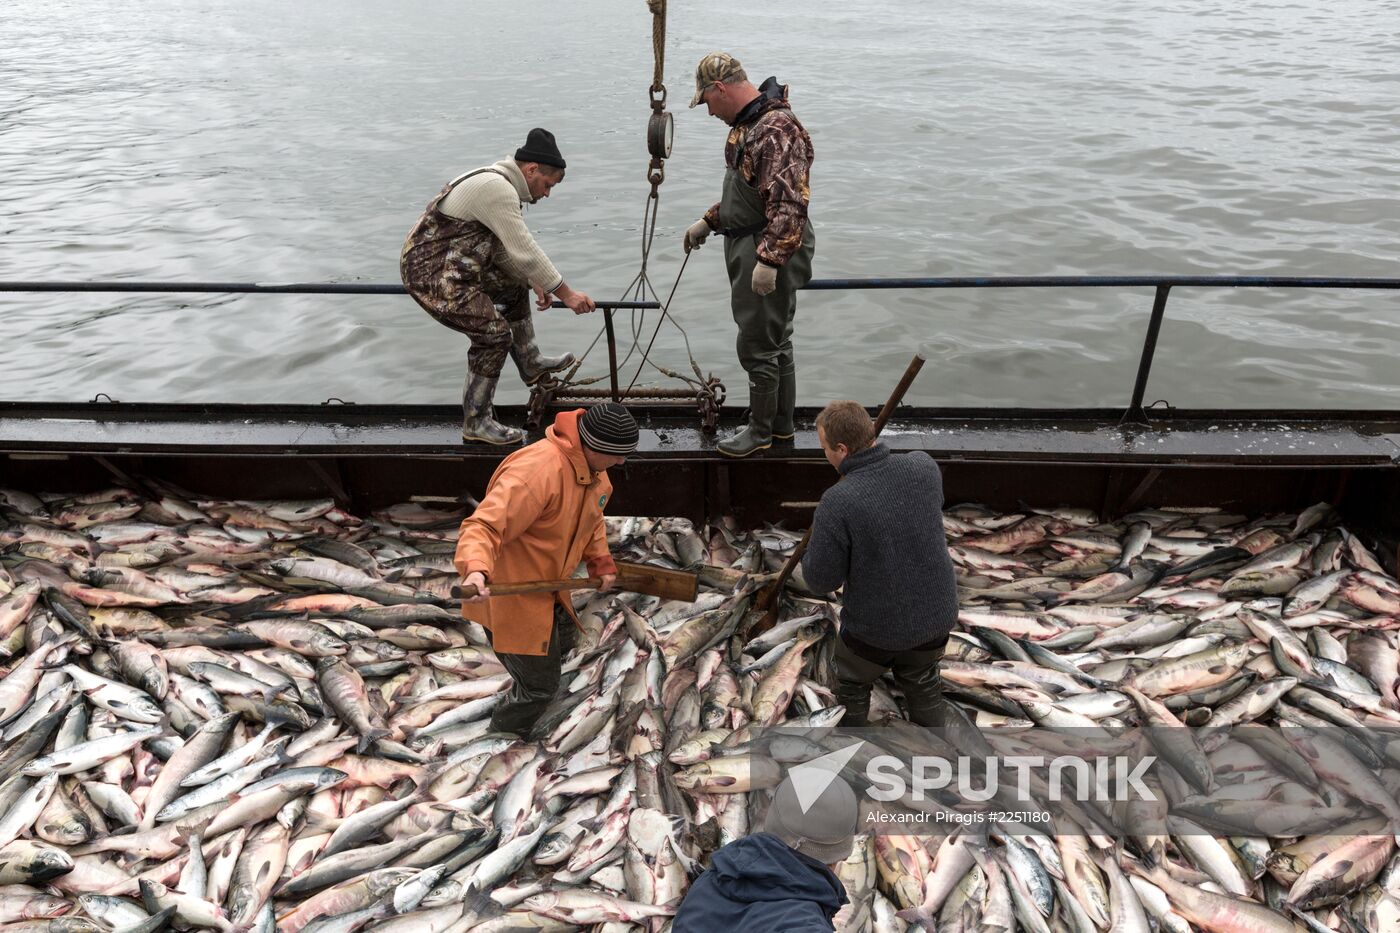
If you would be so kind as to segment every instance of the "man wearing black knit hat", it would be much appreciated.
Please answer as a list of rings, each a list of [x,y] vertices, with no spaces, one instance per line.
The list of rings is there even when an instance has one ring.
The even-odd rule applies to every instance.
[[[613,489],[606,470],[621,463],[638,446],[638,425],[624,406],[610,402],[587,409],[559,413],[544,439],[506,456],[494,474],[479,505],[462,524],[453,561],[465,584],[475,586],[478,596],[463,603],[463,616],[487,628],[494,651],[514,682],[507,698],[493,711],[492,728],[526,736],[558,689],[562,657],[575,644],[577,620],[568,597],[550,593],[490,597],[491,584],[569,578],[583,561],[590,576],[602,578],[602,591],[610,590],[618,571],[608,549],[603,512]]]
[[[496,422],[492,402],[506,355],[512,356],[526,386],[573,365],[574,355],[543,356],[536,345],[528,294],[533,288],[541,311],[550,307],[554,295],[578,315],[595,310],[595,303],[587,294],[570,288],[531,235],[523,220],[521,205],[549,197],[551,189],[563,180],[566,164],[550,131],[535,127],[513,157],[456,177],[430,202],[406,240],[401,255],[401,277],[408,292],[437,321],[469,336],[468,371],[463,393],[463,441],[502,445],[521,443],[525,432]]]

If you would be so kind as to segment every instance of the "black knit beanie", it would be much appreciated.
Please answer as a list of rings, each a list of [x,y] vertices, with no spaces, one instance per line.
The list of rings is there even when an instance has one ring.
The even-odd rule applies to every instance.
[[[607,402],[588,409],[578,422],[580,439],[588,447],[596,452],[614,456],[624,456],[638,449],[639,431],[636,421],[626,407],[614,402]]]
[[[514,159],[519,162],[533,162],[563,169],[567,166],[556,144],[554,134],[542,128],[533,128],[529,133],[525,144],[515,152]]]

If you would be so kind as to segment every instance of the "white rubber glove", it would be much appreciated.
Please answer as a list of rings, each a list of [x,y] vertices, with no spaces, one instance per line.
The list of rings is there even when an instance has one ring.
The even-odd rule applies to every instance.
[[[686,229],[684,236],[684,249],[686,253],[699,248],[712,231],[707,221],[703,218]]]
[[[755,266],[751,282],[752,289],[758,296],[765,296],[773,292],[776,286],[777,268],[758,262]]]

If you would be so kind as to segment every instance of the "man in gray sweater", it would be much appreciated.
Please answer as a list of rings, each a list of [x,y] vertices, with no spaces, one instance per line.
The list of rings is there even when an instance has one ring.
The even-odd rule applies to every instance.
[[[843,478],[824,493],[814,517],[811,538],[801,565],[804,579],[813,591],[826,593],[844,587],[837,655],[837,698],[847,709],[841,725],[866,726],[873,684],[888,670],[902,689],[913,723],[933,727],[944,726],[944,704],[938,667],[958,612],[954,574],[942,518],[943,496],[941,473],[935,460],[919,452],[893,458],[885,445],[875,443],[874,426],[866,410],[854,401],[829,403],[817,418],[817,432],[827,459]]]

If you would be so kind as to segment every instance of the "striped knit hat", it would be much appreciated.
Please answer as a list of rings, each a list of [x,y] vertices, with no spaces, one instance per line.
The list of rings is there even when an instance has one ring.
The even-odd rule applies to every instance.
[[[590,407],[579,420],[579,435],[583,443],[596,452],[614,456],[624,456],[638,449],[639,431],[636,421],[626,407],[613,401]]]

